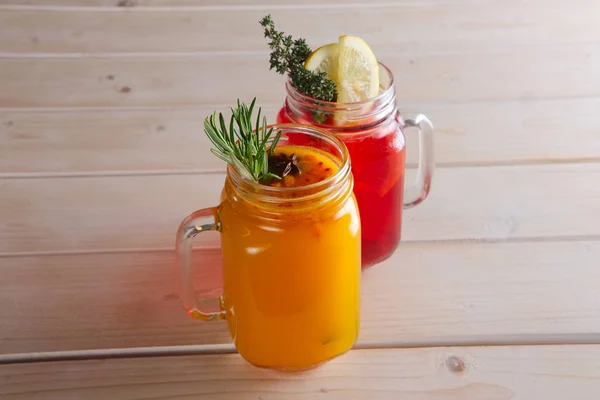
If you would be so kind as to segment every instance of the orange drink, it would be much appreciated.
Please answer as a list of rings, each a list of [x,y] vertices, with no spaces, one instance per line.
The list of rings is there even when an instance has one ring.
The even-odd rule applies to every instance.
[[[279,175],[280,179],[265,179],[260,184],[247,179],[238,165],[229,165],[220,205],[214,208],[197,211],[184,220],[179,229],[177,245],[181,297],[189,314],[199,319],[227,319],[231,337],[241,356],[256,366],[284,370],[301,370],[313,367],[346,352],[353,346],[359,331],[359,315],[361,252],[360,219],[353,191],[353,181],[347,149],[339,139],[315,128],[298,125],[274,125],[275,132],[282,134],[269,159],[269,170]],[[223,259],[223,295],[220,299],[221,309],[213,313],[204,312],[199,305],[190,281],[190,260],[191,240],[198,232],[217,229],[221,236]],[[290,144],[300,137],[305,139],[302,145]]]

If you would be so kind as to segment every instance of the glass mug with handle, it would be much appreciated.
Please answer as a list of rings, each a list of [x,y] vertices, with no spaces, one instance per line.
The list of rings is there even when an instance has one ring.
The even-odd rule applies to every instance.
[[[359,312],[361,257],[361,227],[357,204],[353,192],[353,180],[347,148],[340,140],[317,128],[292,124],[273,125],[274,134],[281,133],[275,152],[294,160],[294,165],[315,175],[322,172],[326,178],[307,183],[299,182],[293,187],[283,187],[275,181],[272,185],[259,184],[244,177],[235,165],[228,166],[220,205],[196,211],[183,220],[177,232],[176,252],[180,296],[188,315],[204,321],[226,319],[233,342],[241,356],[254,366],[291,371],[312,368],[348,351],[356,341],[359,330]],[[200,232],[216,231],[220,233],[223,258],[223,294],[218,300],[219,306],[217,311],[204,310],[193,286],[191,276],[192,241]],[[290,144],[299,139],[305,143],[300,146]],[[301,174],[294,179],[304,179]]]
[[[379,63],[380,90],[377,96],[360,102],[350,103],[327,102],[309,97],[296,90],[288,78],[286,85],[287,95],[277,117],[277,123],[301,123],[325,129],[339,138],[347,146],[352,162],[352,170],[355,181],[354,192],[359,206],[362,223],[362,267],[368,267],[384,260],[392,255],[400,242],[403,210],[419,205],[428,196],[435,166],[433,149],[433,124],[424,114],[418,114],[412,119],[403,119],[396,106],[396,95],[392,73],[384,64]],[[405,159],[406,153],[404,132],[408,128],[416,128],[419,136],[419,161],[416,181],[405,190]]]

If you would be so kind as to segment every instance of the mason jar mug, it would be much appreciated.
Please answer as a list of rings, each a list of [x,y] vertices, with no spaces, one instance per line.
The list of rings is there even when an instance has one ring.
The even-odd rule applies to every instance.
[[[293,187],[267,186],[247,179],[234,164],[228,166],[219,206],[196,211],[183,220],[177,232],[176,250],[180,297],[189,315],[200,320],[226,319],[233,342],[241,356],[255,366],[283,370],[301,370],[313,367],[344,353],[352,347],[359,333],[359,316],[361,257],[361,223],[353,189],[353,177],[347,148],[339,139],[317,128],[292,124],[273,125],[282,135],[276,147],[291,157],[296,154],[301,163],[303,159],[329,171],[329,176],[322,181]],[[223,295],[219,297],[217,310],[204,310],[191,280],[192,241],[200,232],[219,231],[223,257]],[[201,257],[194,264],[202,268],[201,252],[195,252],[193,257]]]
[[[418,205],[428,196],[434,170],[433,125],[424,114],[418,114],[412,119],[404,119],[397,108],[395,87],[392,72],[384,65],[379,62],[380,92],[375,98],[355,103],[343,103],[327,102],[308,97],[296,90],[289,79],[286,84],[287,95],[277,118],[277,123],[299,123],[325,129],[343,141],[349,151],[355,183],[355,193],[360,211],[362,226],[362,266],[367,267],[377,263],[392,255],[400,242],[403,210]],[[417,128],[419,137],[419,162],[416,181],[405,189],[405,159],[406,153],[404,132],[409,128]]]

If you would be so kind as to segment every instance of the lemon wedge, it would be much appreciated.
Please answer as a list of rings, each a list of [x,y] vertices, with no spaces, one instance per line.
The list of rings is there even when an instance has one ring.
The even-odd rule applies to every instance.
[[[331,43],[320,47],[310,54],[304,64],[305,69],[315,72],[324,72],[337,85],[338,96],[337,103],[351,103],[365,100],[377,96],[379,92],[379,68],[377,60],[373,52],[366,42],[359,37],[345,35],[339,37],[339,43]]]
[[[320,47],[310,54],[308,58],[305,60],[304,67],[308,70],[319,73],[320,72],[325,72],[329,78],[337,84],[337,78],[339,66],[339,48],[338,43],[331,43]]]
[[[366,100],[377,96],[379,92],[379,68],[377,60],[371,49],[365,41],[358,37],[352,36],[340,36],[338,47],[339,54],[338,63],[338,70],[336,79],[330,78],[336,83],[338,92],[338,97],[337,101],[341,103],[351,103]]]

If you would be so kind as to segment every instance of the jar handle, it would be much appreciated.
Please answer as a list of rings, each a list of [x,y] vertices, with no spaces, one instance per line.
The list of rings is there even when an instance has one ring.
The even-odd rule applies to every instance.
[[[214,312],[208,311],[203,311],[200,306],[193,286],[191,266],[192,248],[193,239],[201,232],[212,231],[220,231],[220,209],[216,207],[202,209],[194,212],[185,218],[180,225],[177,232],[176,249],[176,263],[179,288],[179,295],[185,309],[189,315],[197,319],[208,321],[226,319],[226,314],[222,295],[216,299],[219,303],[219,311]]]
[[[419,114],[413,119],[406,119],[404,122],[406,127],[417,127],[419,136],[419,161],[417,175],[414,183],[405,190],[405,195],[404,208],[411,208],[419,204],[426,199],[429,193],[433,174],[435,166],[434,153],[433,125],[429,119],[423,114]]]

